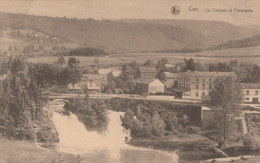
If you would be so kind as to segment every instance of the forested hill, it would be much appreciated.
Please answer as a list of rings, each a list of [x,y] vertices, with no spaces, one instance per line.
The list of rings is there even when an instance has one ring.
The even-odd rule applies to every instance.
[[[115,21],[105,20],[99,21],[91,19],[78,19],[58,18],[43,16],[35,16],[19,14],[14,14],[0,13],[0,26],[5,27],[34,29],[52,36],[55,36],[64,40],[79,43],[79,45],[83,45],[91,47],[97,47],[115,51],[131,52],[152,51],[156,51],[173,50],[185,48],[191,49],[206,48],[221,44],[231,40],[241,39],[254,36],[259,32],[254,29],[244,28],[240,26],[231,25],[231,24],[223,22],[199,21],[164,20],[121,20]]]
[[[260,34],[257,35],[252,37],[251,37],[243,39],[237,40],[232,40],[227,42],[223,44],[218,45],[210,48],[208,49],[215,50],[223,49],[234,48],[241,48],[246,47],[259,46],[260,44]]]

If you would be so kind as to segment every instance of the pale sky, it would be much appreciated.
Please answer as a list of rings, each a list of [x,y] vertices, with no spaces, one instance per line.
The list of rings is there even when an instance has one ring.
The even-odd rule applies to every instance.
[[[260,25],[260,0],[0,0],[0,12],[19,13],[34,15],[39,15],[56,16],[61,17],[65,16],[69,18],[74,17],[80,18],[107,19],[178,19],[201,20],[214,20],[230,22],[230,23],[242,25]],[[179,6],[181,11],[179,15],[174,15],[170,12],[172,6]],[[212,12],[213,8],[220,9],[227,9],[225,10],[233,9],[233,12]],[[234,8],[251,10],[254,12],[234,12]],[[189,11],[190,6],[198,9],[198,11]],[[211,12],[206,12],[206,8],[211,9]]]

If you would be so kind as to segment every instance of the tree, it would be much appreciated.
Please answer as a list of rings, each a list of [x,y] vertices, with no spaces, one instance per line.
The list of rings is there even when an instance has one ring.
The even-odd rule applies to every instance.
[[[57,63],[62,67],[64,63],[65,65],[66,62],[64,56],[59,56]]]
[[[71,65],[68,69],[69,73],[70,82],[73,86],[73,90],[74,89],[74,85],[78,82],[79,82],[81,78],[81,74],[80,71],[76,65],[72,66]]]
[[[211,95],[211,103],[218,111],[222,111],[223,114],[220,115],[220,128],[223,132],[223,137],[224,141],[227,141],[228,132],[233,128],[229,125],[231,125],[232,119],[233,119],[235,115],[239,113],[239,108],[238,104],[240,103],[242,98],[242,94],[241,90],[237,90],[235,87],[234,79],[231,77],[222,77],[224,78],[219,78],[215,80],[214,86],[215,86],[210,95]]]
[[[185,65],[184,71],[188,71],[188,70],[192,71],[196,71],[196,65],[192,58],[191,57],[188,61],[186,58],[184,59]]]
[[[145,67],[152,67],[153,65],[153,60],[149,59],[147,59],[143,65]]]
[[[12,74],[17,74],[19,70],[20,71],[23,71],[25,66],[22,61],[18,58],[14,59],[14,60],[11,64],[10,71],[11,69]]]
[[[75,57],[69,57],[68,62],[68,67],[72,67],[77,66],[77,61]]]

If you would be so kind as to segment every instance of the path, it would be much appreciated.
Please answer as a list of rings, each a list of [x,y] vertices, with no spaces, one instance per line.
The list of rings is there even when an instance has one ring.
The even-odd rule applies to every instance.
[[[251,113],[256,113],[260,114],[260,111],[242,111],[242,113],[240,117],[242,121],[243,133],[243,134],[247,134],[249,131],[248,126],[248,122],[246,120],[246,113],[250,114]]]

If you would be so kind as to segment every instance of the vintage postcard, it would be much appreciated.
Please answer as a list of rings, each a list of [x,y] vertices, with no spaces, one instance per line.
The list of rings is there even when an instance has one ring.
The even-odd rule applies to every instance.
[[[254,0],[0,0],[0,163],[146,163],[227,162],[250,163],[260,162],[260,0]]]

